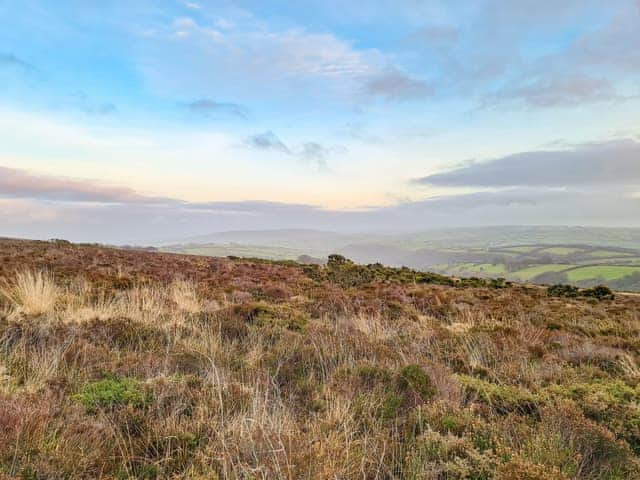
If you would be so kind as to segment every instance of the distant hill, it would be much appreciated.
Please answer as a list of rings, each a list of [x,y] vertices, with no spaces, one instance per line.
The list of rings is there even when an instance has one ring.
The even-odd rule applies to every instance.
[[[250,257],[277,260],[295,260],[304,255],[325,259],[330,253],[339,253],[364,264],[379,262],[389,265],[436,271],[447,274],[466,276],[493,277],[501,276],[511,280],[522,280],[544,283],[562,282],[582,286],[603,283],[622,290],[640,290],[640,229],[634,228],[559,227],[554,226],[497,226],[493,227],[439,229],[407,234],[348,234],[318,230],[296,229],[282,230],[221,232],[187,239],[183,242],[160,247],[163,251],[201,255]]]

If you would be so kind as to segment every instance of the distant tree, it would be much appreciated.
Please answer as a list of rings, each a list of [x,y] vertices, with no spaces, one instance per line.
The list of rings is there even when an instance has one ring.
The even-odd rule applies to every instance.
[[[342,255],[338,254],[331,254],[328,256],[328,260],[327,265],[330,267],[338,267],[349,264],[353,263],[353,262]]]

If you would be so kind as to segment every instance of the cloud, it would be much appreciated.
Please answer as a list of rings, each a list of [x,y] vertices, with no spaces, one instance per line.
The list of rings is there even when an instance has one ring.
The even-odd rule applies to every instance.
[[[86,202],[149,203],[157,201],[157,199],[143,196],[130,189],[123,187],[106,186],[96,182],[34,174],[24,170],[4,167],[0,167],[0,197],[9,198],[26,198],[57,201]]]
[[[460,33],[459,29],[457,27],[450,25],[427,25],[419,29],[409,36],[409,41],[413,43],[418,43],[418,46],[424,46],[428,47],[450,45],[454,43],[459,39]]]
[[[337,129],[337,135],[343,135],[367,144],[378,144],[382,142],[382,138],[381,137],[370,132],[367,127],[363,122],[349,122]]]
[[[339,146],[331,147],[327,147],[317,142],[310,141],[304,143],[298,148],[290,148],[271,131],[249,136],[244,140],[244,144],[249,147],[260,150],[278,152],[293,157],[295,157],[312,166],[314,170],[320,172],[329,170],[327,161],[328,157],[334,154],[344,153],[346,148]]]
[[[315,169],[320,172],[329,170],[327,162],[327,158],[332,152],[331,150],[316,142],[308,142],[303,144],[302,148],[298,155],[305,160],[311,162]]]
[[[640,143],[633,140],[619,140],[603,143],[592,143],[580,145],[568,150],[533,151],[515,154],[485,162],[477,163],[450,171],[431,175],[414,180],[418,184],[452,187],[506,187],[523,186],[560,187],[636,186],[640,186]]]
[[[98,115],[100,116],[113,114],[117,112],[117,108],[115,104],[111,102],[97,102],[91,98],[82,90],[78,90],[71,93],[63,100],[62,105],[63,107],[80,111],[90,115]]]
[[[139,51],[144,55],[139,64],[145,77],[159,90],[179,95],[186,88],[203,98],[209,98],[231,85],[247,98],[255,92],[255,82],[259,78],[260,92],[267,88],[273,97],[291,98],[292,91],[301,91],[314,98],[330,99],[341,102],[360,103],[379,98],[391,101],[404,101],[431,95],[432,87],[422,80],[402,70],[392,57],[374,48],[356,48],[348,42],[331,33],[307,31],[301,28],[273,29],[248,14],[225,23],[226,28],[212,28],[217,24],[188,18],[179,18],[142,39]]]
[[[618,100],[623,98],[614,88],[611,82],[605,78],[601,78],[584,75],[573,75],[565,77],[556,76],[544,77],[539,77],[520,85],[511,85],[498,92],[485,97],[485,104],[498,104],[513,101],[519,101],[531,106],[544,108],[549,107],[581,105],[587,103],[604,102]]]
[[[433,95],[434,91],[433,87],[426,82],[412,77],[396,69],[390,69],[366,80],[364,87],[365,94],[374,97],[380,97],[389,100],[402,101],[425,98]]]
[[[483,106],[498,105],[504,108],[522,106],[529,108],[569,107],[611,101],[622,101],[635,97],[637,87],[630,83],[640,67],[640,50],[631,46],[640,44],[640,4],[635,0],[621,0],[617,2],[603,2],[599,0],[569,0],[560,3],[549,0],[516,0],[509,2],[498,0],[486,0],[445,10],[443,16],[424,17],[425,24],[409,35],[403,45],[415,53],[434,73],[432,81],[438,94],[469,99]]]
[[[0,67],[13,68],[25,71],[32,71],[36,69],[33,66],[25,61],[15,56],[14,54],[0,53]]]
[[[329,210],[312,205],[259,201],[234,201],[188,202],[174,198],[159,198],[143,195],[125,187],[107,186],[99,183],[35,174],[20,170],[1,167],[0,172],[0,215],[3,220],[0,226],[0,235],[42,238],[60,237],[72,240],[120,243],[146,243],[227,230],[253,230],[287,228],[309,228],[351,232],[393,232],[414,231],[437,227],[503,225],[512,224],[640,226],[640,198],[625,190],[616,188],[585,191],[576,188],[518,187],[456,195],[440,196],[393,205],[355,210]]]
[[[289,155],[292,154],[291,150],[271,131],[266,131],[266,132],[249,136],[244,141],[245,145],[260,150],[268,150],[275,151]]]
[[[300,155],[306,157],[304,158],[322,160],[326,158],[330,154],[330,150],[326,148],[318,143],[314,142],[308,142],[303,145]]]
[[[249,110],[245,107],[239,104],[226,102],[219,102],[208,99],[198,99],[185,105],[191,113],[207,117],[209,117],[221,114],[235,116],[243,119],[247,119],[249,115]]]
[[[221,202],[191,203],[178,201],[155,203],[136,202],[128,203],[47,202],[40,199],[0,199],[0,213],[3,219],[0,235],[9,236],[45,238],[57,237],[78,241],[91,241],[115,243],[145,243],[177,240],[181,238],[228,230],[257,230],[291,228],[306,228],[348,232],[381,232],[392,233],[416,231],[442,227],[537,224],[542,225],[567,225],[640,226],[637,213],[640,208],[640,199],[622,195],[617,192],[591,194],[573,191],[550,191],[537,189],[515,189],[508,192],[483,192],[461,195],[443,196],[415,202],[408,202],[393,206],[355,210],[327,210],[311,205],[300,205],[271,202]]]

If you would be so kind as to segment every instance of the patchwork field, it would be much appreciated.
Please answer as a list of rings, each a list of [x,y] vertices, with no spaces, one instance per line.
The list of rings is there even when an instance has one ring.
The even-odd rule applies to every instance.
[[[570,282],[578,282],[595,279],[598,280],[600,279],[606,282],[614,280],[618,280],[634,274],[640,272],[640,267],[607,265],[601,265],[597,266],[587,266],[566,270],[567,276]]]
[[[640,291],[640,252],[631,249],[613,248],[609,249],[589,246],[560,246],[528,245],[496,247],[483,251],[467,251],[478,258],[477,262],[454,262],[436,265],[434,270],[444,274],[486,277],[503,277],[508,280],[525,281],[548,284],[553,283],[566,283],[586,287],[602,283],[618,290]],[[493,263],[482,262],[487,258],[491,258]]]

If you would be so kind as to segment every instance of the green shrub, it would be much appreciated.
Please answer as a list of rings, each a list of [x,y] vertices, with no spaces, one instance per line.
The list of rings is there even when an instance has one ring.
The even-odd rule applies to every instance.
[[[234,314],[244,318],[245,322],[261,327],[271,327],[276,326],[283,327],[289,330],[301,332],[306,328],[307,323],[307,319],[303,313],[287,305],[277,305],[262,303],[248,303],[250,304],[235,305],[233,309]]]
[[[430,400],[435,395],[436,390],[432,383],[431,379],[425,371],[419,365],[409,365],[402,368],[398,374],[397,383],[398,390],[406,396],[416,397],[423,402]]]
[[[640,452],[640,389],[630,387],[620,380],[610,381],[602,380],[590,383],[579,383],[564,387],[556,386],[549,389],[551,393],[560,397],[574,400],[587,417],[603,424],[620,438],[625,439],[634,451]]]
[[[377,417],[383,420],[391,420],[397,417],[404,400],[403,397],[395,393],[388,393],[384,398],[377,412]]]
[[[569,477],[560,472],[557,467],[550,467],[534,463],[528,460],[519,457],[515,457],[499,466],[496,472],[496,480],[568,480]]]
[[[392,375],[387,369],[373,365],[364,365],[356,369],[356,374],[358,382],[365,388],[370,389],[380,386],[386,390],[391,385]]]
[[[129,378],[106,378],[106,379],[86,384],[82,388],[73,398],[80,403],[90,412],[94,412],[100,409],[108,409],[125,405],[135,407],[142,407],[148,404],[151,399],[139,381]]]
[[[579,296],[579,289],[575,286],[563,284],[555,284],[547,288],[547,295],[553,297],[562,297],[575,298]]]
[[[540,396],[534,394],[525,388],[507,385],[500,385],[474,377],[466,375],[457,375],[458,379],[464,388],[467,401],[472,400],[478,400],[495,408],[497,412],[501,413],[516,412],[527,415],[535,413],[539,404],[543,403],[544,399]]]
[[[450,479],[459,479],[488,480],[492,478],[492,473],[495,469],[496,458],[491,455],[484,455],[477,451],[466,439],[448,435],[442,435],[434,431],[426,432],[415,439],[406,451],[402,466],[403,474],[402,478],[417,480],[426,480],[435,478]]]
[[[322,268],[316,265],[304,267],[303,271],[310,277],[317,281],[330,281],[339,285],[344,288],[355,287],[372,282],[384,282],[406,284],[427,284],[458,285],[452,278],[429,272],[422,272],[403,267],[399,268],[387,267],[379,263],[364,265],[357,264],[341,255],[333,254],[329,255],[326,268]],[[489,283],[483,282],[483,287]]]
[[[595,298],[599,300],[614,300],[614,295],[610,288],[604,285],[599,285],[594,287],[587,289],[581,292],[583,297],[588,297]]]
[[[563,284],[556,284],[547,288],[547,296],[574,298],[581,297],[594,298],[600,300],[614,300],[614,295],[610,288],[604,285],[599,285],[589,289],[581,290],[575,286]]]

